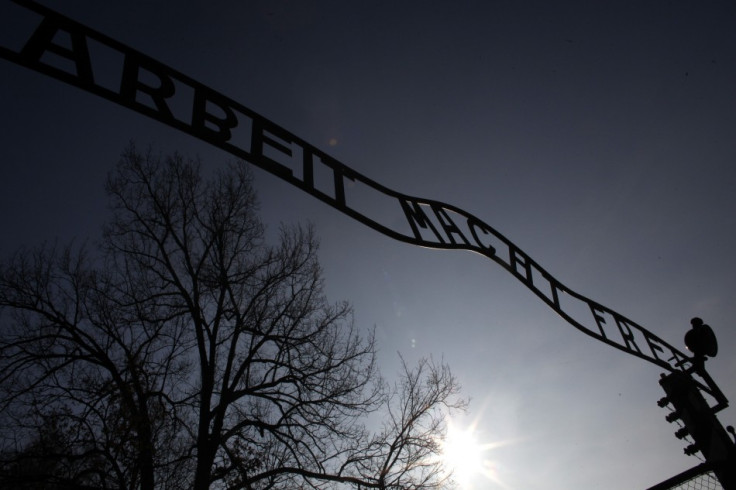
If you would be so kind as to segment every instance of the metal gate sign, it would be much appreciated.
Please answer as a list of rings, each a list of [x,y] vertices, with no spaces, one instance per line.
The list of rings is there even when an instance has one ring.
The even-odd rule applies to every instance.
[[[692,364],[692,359],[646,329],[618,313],[570,289],[556,279],[517,246],[489,225],[466,211],[439,201],[408,196],[388,188],[359,173],[278,125],[228,97],[129,47],[51,10],[27,0],[12,0],[17,4],[38,14],[41,21],[18,50],[0,46],[1,57],[97,95],[185,132],[249,162],[286,181],[358,221],[389,237],[411,244],[439,249],[460,249],[476,252],[494,261],[519,280],[557,313],[578,330],[613,347],[672,371],[688,369]],[[68,40],[62,45],[59,38]]]

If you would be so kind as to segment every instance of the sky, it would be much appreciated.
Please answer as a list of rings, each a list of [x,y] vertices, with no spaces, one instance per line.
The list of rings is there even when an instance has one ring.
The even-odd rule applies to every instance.
[[[728,398],[736,397],[736,253],[736,6],[728,0],[693,1],[310,1],[185,2],[141,1],[41,1],[45,5],[157,59],[265,116],[357,171],[396,191],[455,205],[490,224],[570,288],[630,318],[681,350],[690,319],[698,315],[714,328],[721,354],[707,363],[708,370]],[[313,223],[322,243],[320,254],[330,299],[352,301],[359,326],[376,329],[382,369],[389,380],[399,367],[399,353],[410,363],[428,355],[448,362],[471,402],[467,415],[456,423],[475,426],[477,440],[495,446],[482,454],[496,480],[479,475],[472,483],[477,489],[644,489],[701,462],[685,455],[657,401],[663,394],[657,380],[664,370],[579,333],[500,266],[476,253],[427,249],[391,240],[264,171],[255,171],[263,218],[275,235],[280,223]],[[20,246],[55,240],[94,243],[107,216],[103,182],[128,143],[200,157],[208,169],[235,160],[231,155],[123,107],[0,59],[0,254],[5,257]],[[10,46],[27,36],[34,23],[6,0],[0,8],[0,45]],[[724,425],[736,424],[736,409],[728,408],[718,415]]]

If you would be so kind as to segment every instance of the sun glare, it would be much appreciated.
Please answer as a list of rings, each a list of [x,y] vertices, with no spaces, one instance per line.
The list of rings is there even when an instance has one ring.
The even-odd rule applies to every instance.
[[[475,476],[482,471],[482,450],[471,429],[461,429],[449,424],[447,435],[443,445],[443,456],[445,463],[450,471],[452,471],[455,480],[465,489]]]
[[[474,424],[467,427],[460,427],[451,418],[448,422],[447,433],[442,445],[442,457],[447,470],[452,473],[453,478],[462,490],[469,490],[475,488],[487,488],[481,484],[481,479],[490,480],[502,487],[504,487],[493,468],[493,463],[487,459],[486,452],[504,443],[483,443],[478,440]]]

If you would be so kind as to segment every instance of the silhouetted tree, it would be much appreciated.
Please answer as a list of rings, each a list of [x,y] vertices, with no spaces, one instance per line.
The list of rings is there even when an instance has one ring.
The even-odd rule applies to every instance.
[[[6,477],[20,474],[25,460],[43,453],[49,467],[47,480],[98,488],[324,488],[330,485],[357,485],[368,488],[435,488],[444,479],[436,456],[444,409],[462,407],[455,399],[458,385],[445,366],[423,360],[416,370],[405,369],[401,384],[389,390],[376,371],[374,338],[360,336],[347,303],[330,304],[325,297],[312,228],[282,227],[277,246],[267,245],[249,173],[241,163],[204,180],[199,164],[176,155],[165,158],[130,147],[106,183],[113,215],[96,255],[81,247],[48,246],[18,253],[0,269],[0,305],[3,309],[0,342],[0,421],[3,432]],[[364,428],[364,416],[384,406],[387,423],[373,436]],[[53,450],[37,450],[53,434]]]
[[[5,305],[0,343],[0,384],[4,451],[21,448],[21,453],[36,454],[27,447],[49,447],[45,442],[50,435],[56,435],[55,454],[45,450],[46,459],[72,460],[76,463],[49,476],[99,488],[153,488],[156,473],[161,481],[173,481],[187,459],[176,448],[182,433],[179,406],[171,402],[182,397],[181,383],[186,381],[185,347],[180,341],[186,334],[182,321],[155,322],[143,303],[136,303],[126,288],[138,287],[127,278],[119,277],[113,265],[94,270],[83,251],[43,247],[36,252],[19,252],[2,271],[0,282],[0,304]],[[54,429],[49,434],[50,420]]]
[[[445,429],[446,414],[456,410],[464,410],[468,404],[457,397],[460,388],[447,365],[424,359],[413,369],[409,369],[402,360],[404,371],[399,380],[389,393],[382,430],[371,440],[366,453],[370,454],[374,451],[378,456],[369,471],[359,473],[368,481],[375,481],[380,489],[413,488],[429,489],[440,488],[447,484],[449,477],[438,458]]]

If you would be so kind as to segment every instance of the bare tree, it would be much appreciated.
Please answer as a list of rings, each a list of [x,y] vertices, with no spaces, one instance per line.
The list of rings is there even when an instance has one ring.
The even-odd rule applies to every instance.
[[[348,459],[345,469],[362,481],[360,485],[367,488],[390,489],[438,489],[452,486],[451,473],[443,465],[441,454],[442,439],[445,435],[447,414],[457,411],[465,411],[468,402],[458,397],[460,386],[446,364],[435,362],[431,359],[423,359],[411,370],[402,359],[403,372],[395,385],[388,391],[380,429]]]
[[[435,457],[443,409],[456,407],[457,384],[445,366],[423,361],[415,371],[405,368],[402,384],[389,391],[376,370],[374,337],[359,335],[348,303],[329,303],[325,298],[313,229],[283,226],[277,246],[266,244],[250,174],[242,164],[232,165],[206,181],[197,162],[139,152],[131,145],[106,183],[113,214],[96,256],[79,247],[43,247],[33,252],[20,251],[0,271],[0,307],[4,307],[0,336],[0,422],[5,424],[3,455],[30,456],[40,440],[37,432],[51,419],[60,428],[54,451],[60,453],[54,477],[75,485],[102,488],[290,488],[358,485],[373,488],[436,488],[443,479]],[[364,428],[364,416],[382,407],[388,409],[386,426],[373,437]]]
[[[181,461],[165,448],[177,445],[178,422],[168,401],[185,371],[177,362],[183,348],[179,339],[185,335],[184,325],[176,322],[149,323],[144,320],[141,304],[141,315],[130,315],[131,298],[125,291],[126,284],[112,273],[104,274],[89,268],[86,253],[68,248],[43,247],[35,252],[20,251],[2,271],[0,282],[0,303],[5,307],[0,346],[0,385],[2,389],[2,415],[5,454],[30,437],[46,449],[45,457],[76,462],[54,476],[71,484],[107,488],[154,488],[154,472],[167,479],[179,473]],[[53,421],[57,440],[52,448],[43,443],[48,434],[49,421]]]

